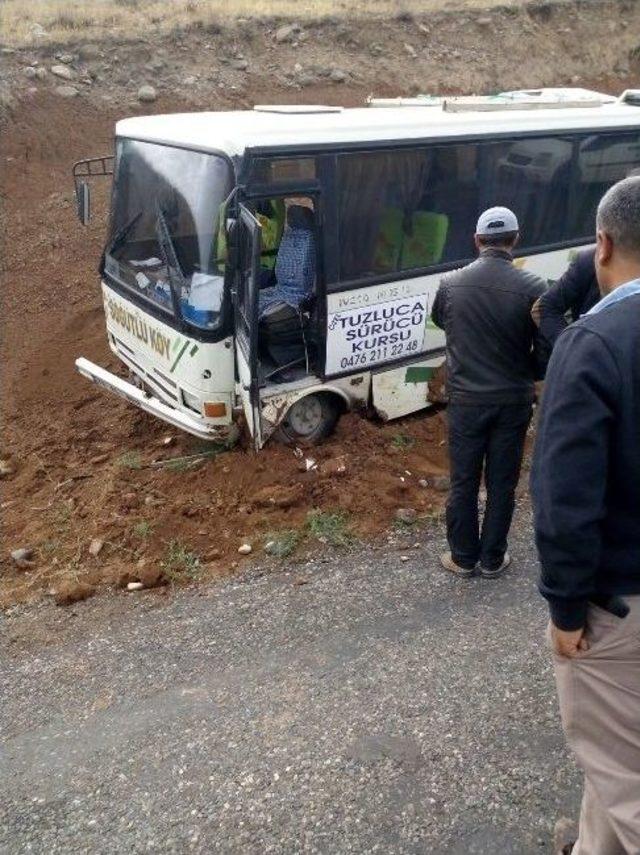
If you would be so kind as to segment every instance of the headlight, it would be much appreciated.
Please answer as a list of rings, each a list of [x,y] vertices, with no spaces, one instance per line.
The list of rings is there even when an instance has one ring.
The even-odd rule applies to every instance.
[[[202,405],[200,400],[197,396],[193,395],[185,390],[182,390],[182,399],[185,406],[192,410],[200,415],[202,414]]]

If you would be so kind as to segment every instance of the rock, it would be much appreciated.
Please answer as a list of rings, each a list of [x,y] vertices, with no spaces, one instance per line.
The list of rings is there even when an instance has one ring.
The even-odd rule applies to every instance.
[[[413,525],[417,520],[417,511],[412,508],[398,508],[395,515],[397,521],[403,524],[408,525]]]
[[[405,42],[403,46],[405,51],[410,57],[415,58],[416,58],[417,54],[416,51],[411,44]]]
[[[116,588],[123,589],[127,588],[128,584],[134,581],[138,581],[137,574],[134,574],[130,571],[124,571],[120,573],[116,582]]]
[[[297,35],[302,29],[299,24],[283,25],[277,29],[274,37],[276,42],[279,43],[292,42]]]
[[[64,65],[55,65],[51,67],[51,73],[60,78],[66,80],[72,80],[74,77],[74,72],[68,66]]]
[[[94,44],[88,44],[80,47],[78,50],[79,57],[84,60],[92,60],[100,58],[100,50],[98,46]]]
[[[10,554],[15,565],[20,569],[27,569],[35,565],[32,559],[35,551],[31,548],[20,548],[12,551]]]
[[[92,557],[97,557],[101,551],[104,545],[104,541],[99,538],[95,538],[91,540],[89,547],[89,552]]]
[[[143,103],[154,103],[157,99],[157,91],[153,86],[149,85],[143,85],[138,89],[137,96],[138,100]]]
[[[145,589],[150,589],[166,585],[168,581],[160,568],[154,567],[143,567],[138,572],[138,578],[140,582]]]
[[[143,589],[143,583],[139,581],[133,581],[128,583],[126,587],[128,591],[138,591]]]
[[[35,69],[35,75],[38,80],[44,80],[48,77],[48,73],[45,67],[39,67]]]
[[[184,79],[183,84],[184,85],[188,86],[192,86],[196,84],[197,82],[197,77],[193,75],[189,75]]]
[[[69,65],[73,63],[74,59],[73,55],[69,54],[62,54],[57,57],[61,63],[66,64],[64,65]]]
[[[278,545],[276,541],[271,540],[265,543],[264,550],[267,554],[273,555],[278,553]]]
[[[476,19],[476,25],[481,28],[485,29],[491,27],[493,23],[491,18],[486,16],[482,16]]]
[[[251,553],[252,551],[252,546],[248,543],[243,543],[238,549],[238,553],[242,555],[247,555]]]
[[[49,35],[42,25],[38,23],[34,23],[29,30],[30,35],[35,38],[43,38]]]
[[[15,467],[10,461],[6,460],[0,460],[0,478],[7,477],[15,473]]]
[[[317,78],[312,74],[304,72],[296,76],[296,82],[300,87],[304,87],[308,86],[313,85],[317,82]]]
[[[449,476],[443,475],[439,476],[435,476],[429,479],[430,485],[433,489],[439,492],[448,492],[450,485],[450,480]]]
[[[63,582],[60,586],[54,593],[54,599],[56,604],[60,606],[69,605],[86,599],[93,595],[95,591],[95,587],[89,583],[78,581]]]
[[[400,557],[401,562],[405,563],[409,561],[411,556],[404,555],[400,556]]]
[[[319,467],[321,474],[329,476],[344,476],[347,472],[347,464],[345,456],[339,456],[341,457],[332,458],[322,463]]]
[[[237,59],[231,62],[231,67],[240,71],[246,71],[250,65],[246,59]]]
[[[329,77],[331,81],[335,83],[344,83],[347,78],[347,73],[337,67],[331,70]]]
[[[67,85],[56,86],[55,90],[56,94],[64,98],[71,98],[75,97],[79,94],[79,90],[76,87]]]
[[[377,43],[372,43],[369,48],[371,55],[375,56],[379,56],[383,54],[384,50],[383,46]]]
[[[429,487],[429,483],[427,479],[419,479],[418,484],[421,488],[427,488]]]
[[[27,79],[32,79],[36,78],[37,74],[37,69],[31,66],[29,66],[24,69],[24,74]]]

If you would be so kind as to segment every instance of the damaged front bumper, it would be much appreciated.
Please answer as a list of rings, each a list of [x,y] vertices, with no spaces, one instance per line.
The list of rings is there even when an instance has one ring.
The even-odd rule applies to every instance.
[[[234,441],[237,435],[236,425],[210,425],[202,419],[173,408],[142,389],[104,369],[81,356],[75,362],[76,368],[84,377],[118,395],[141,409],[171,425],[204,440],[230,443]]]

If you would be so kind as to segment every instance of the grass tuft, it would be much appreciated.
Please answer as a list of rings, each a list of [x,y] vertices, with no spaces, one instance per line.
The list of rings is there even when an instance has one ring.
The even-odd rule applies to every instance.
[[[172,581],[180,581],[187,579],[194,581],[200,578],[202,571],[202,565],[199,557],[178,540],[173,540],[168,545],[165,559],[162,563],[162,567],[166,576]]]
[[[139,452],[135,451],[129,451],[121,455],[118,459],[118,464],[124,468],[135,470],[141,469],[142,465],[142,458]]]
[[[287,557],[293,553],[297,547],[301,539],[301,533],[295,530],[287,530],[269,534],[265,539],[265,550],[268,554],[281,559]]]
[[[397,449],[402,450],[407,450],[413,447],[415,443],[414,438],[404,434],[395,434],[392,440],[392,446]]]
[[[132,530],[134,535],[139,538],[144,539],[148,538],[151,534],[153,530],[153,525],[147,520],[141,520],[134,525]]]
[[[307,517],[307,526],[311,534],[320,542],[339,547],[344,547],[353,543],[354,537],[349,527],[349,520],[347,514],[342,511],[336,511],[330,512],[318,510],[310,511]]]

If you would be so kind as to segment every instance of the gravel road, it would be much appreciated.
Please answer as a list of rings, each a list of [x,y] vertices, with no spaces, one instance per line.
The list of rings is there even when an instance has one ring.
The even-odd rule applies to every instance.
[[[385,545],[317,556],[287,568],[256,569],[218,584],[159,597],[156,593],[102,596],[65,611],[48,603],[14,609],[1,619],[0,853],[297,853],[548,853],[555,818],[577,812],[580,779],[564,748],[549,664],[542,642],[546,612],[536,593],[528,510],[519,509],[512,542],[513,570],[501,580],[457,580],[440,569],[436,559],[443,546],[442,528],[396,535]]]

